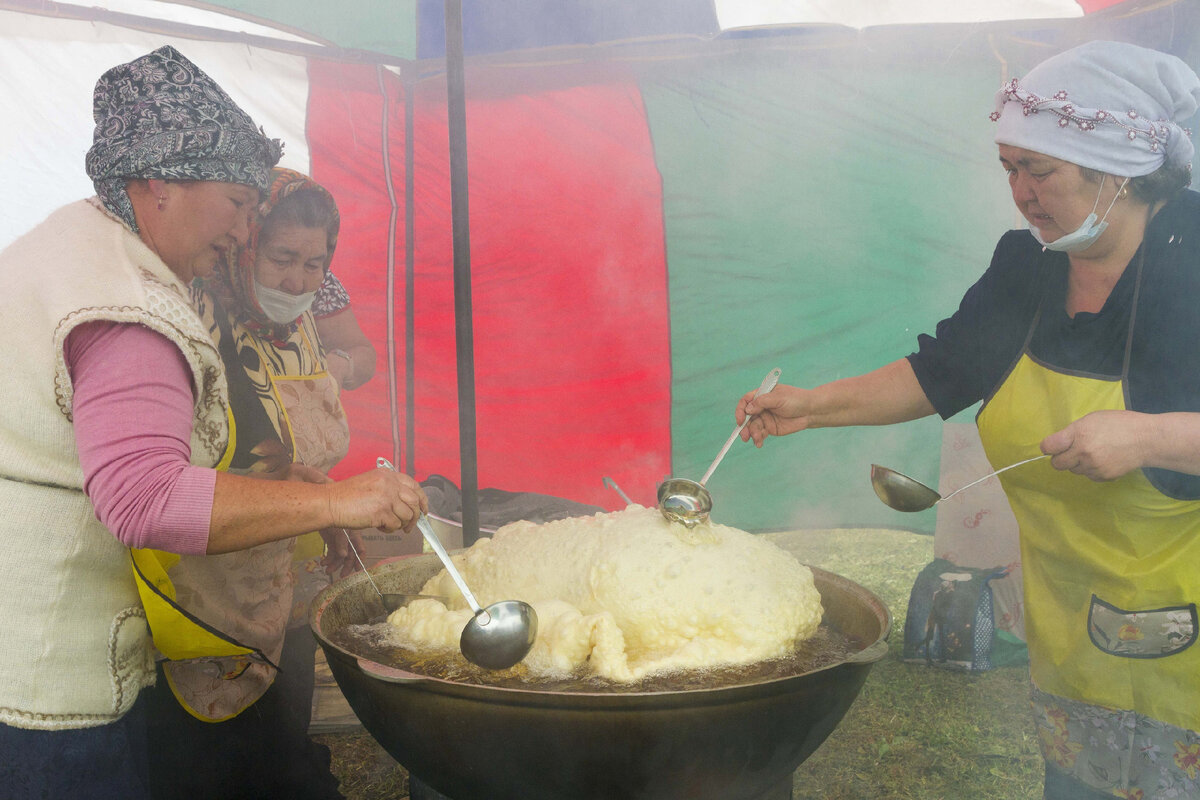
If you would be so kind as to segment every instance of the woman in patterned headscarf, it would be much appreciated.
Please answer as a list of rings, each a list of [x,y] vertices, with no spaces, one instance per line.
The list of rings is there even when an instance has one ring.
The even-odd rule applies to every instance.
[[[19,796],[142,798],[148,797],[143,688],[154,682],[154,657],[144,605],[131,568],[131,547],[154,547],[175,553],[226,553],[330,526],[404,528],[411,525],[425,499],[413,480],[383,469],[330,484],[258,480],[216,471],[228,437],[226,383],[217,349],[189,301],[189,283],[211,273],[219,257],[246,239],[249,216],[281,151],[205,72],[169,46],[108,70],[95,85],[95,138],[86,163],[98,197],[64,206],[0,254],[0,317],[8,321],[4,361],[9,370],[0,388],[0,554],[9,572],[0,619],[0,784]]]
[[[160,678],[150,695],[151,778],[155,798],[218,799],[236,795],[320,799],[341,797],[329,769],[329,751],[307,738],[312,692],[314,639],[307,627],[307,603],[329,579],[322,562],[323,538],[317,533],[220,556],[184,556],[169,570],[180,606],[232,637],[262,651],[272,664],[236,656],[160,663]],[[337,241],[339,218],[334,200],[323,187],[296,171],[275,168],[268,196],[251,222],[247,246],[231,249],[195,301],[226,365],[233,422],[227,458],[231,471],[249,473],[275,470],[294,461],[326,474],[348,451],[349,431],[339,399],[339,382],[330,375],[310,306],[328,271]],[[347,541],[341,530],[330,531],[331,554],[344,554]],[[221,770],[187,770],[196,759],[223,765]],[[283,651],[285,631],[294,638],[285,657]]]

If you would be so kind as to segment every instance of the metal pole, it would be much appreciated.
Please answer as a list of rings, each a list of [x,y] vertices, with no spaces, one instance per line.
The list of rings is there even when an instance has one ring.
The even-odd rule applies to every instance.
[[[445,0],[448,125],[450,160],[451,194],[459,415],[463,539],[464,547],[472,544],[479,538],[478,479],[470,255],[465,95],[461,0]]]
[[[398,413],[399,403],[396,368],[395,337],[395,242],[398,208],[390,168],[390,135],[389,128],[390,104],[386,80],[387,69],[382,65],[376,65],[377,79],[381,101],[381,149],[384,180],[390,204],[388,227],[386,265],[386,354],[389,406],[392,440],[392,460],[399,463],[400,436],[398,426]]]
[[[405,454],[403,469],[411,474],[416,473],[415,429],[415,270],[415,149],[414,140],[415,125],[414,118],[415,106],[416,68],[402,71],[405,99],[405,235],[406,242],[405,259],[405,371],[406,423],[404,440]]]

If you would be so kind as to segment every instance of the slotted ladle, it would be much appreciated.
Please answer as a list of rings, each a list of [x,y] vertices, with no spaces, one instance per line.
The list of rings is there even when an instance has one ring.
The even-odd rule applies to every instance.
[[[871,465],[871,482],[876,495],[888,506],[901,512],[915,512],[928,509],[936,504],[1003,472],[1041,459],[1048,458],[1049,454],[1042,454],[1012,464],[990,473],[955,490],[944,497],[927,485],[915,479],[891,469],[875,464]]]
[[[526,602],[514,600],[499,601],[484,608],[477,601],[433,530],[426,515],[422,513],[417,520],[417,526],[466,600],[474,615],[464,628],[460,637],[460,650],[467,660],[485,669],[498,670],[506,669],[520,662],[533,646],[537,631],[537,616],[535,610]],[[385,458],[379,457],[376,467],[395,470],[393,465]]]
[[[737,425],[699,482],[677,477],[668,478],[658,487],[657,494],[660,511],[664,517],[673,522],[679,522],[690,529],[708,519],[712,506],[712,498],[705,485],[742,430],[753,417],[749,414],[741,424]],[[753,396],[757,397],[774,389],[782,372],[778,367],[767,374]]]

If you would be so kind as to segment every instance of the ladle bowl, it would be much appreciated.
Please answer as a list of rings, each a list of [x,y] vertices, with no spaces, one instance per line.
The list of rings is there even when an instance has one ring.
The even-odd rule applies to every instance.
[[[483,608],[476,599],[433,530],[426,515],[422,513],[417,520],[418,528],[466,600],[473,613],[460,637],[460,650],[467,660],[485,669],[500,670],[514,666],[528,654],[536,638],[538,621],[535,610],[526,602],[514,600],[500,601]],[[386,458],[379,457],[376,466],[382,469],[395,469]],[[386,596],[380,592],[381,599],[387,604]]]
[[[686,527],[691,528],[708,518],[712,508],[712,499],[710,493],[699,483],[685,478],[668,478],[658,488],[657,494],[660,512],[670,521],[681,523]]]
[[[925,510],[935,505],[941,498],[940,494],[925,484],[900,472],[872,463],[870,477],[872,486],[879,499],[893,509],[904,512],[916,512]]]
[[[1048,458],[1049,454],[1041,454],[1007,466],[988,474],[957,489],[944,497],[934,489],[915,479],[889,468],[875,464],[871,465],[871,484],[877,496],[889,507],[902,512],[918,512],[931,508],[936,504],[1003,472],[1041,459]]]
[[[438,539],[426,517],[423,513],[416,524],[465,598],[473,613],[460,636],[460,651],[467,660],[486,669],[500,670],[509,668],[520,662],[531,649],[536,638],[538,620],[535,610],[525,602],[513,600],[499,601],[484,608],[479,604]]]
[[[521,601],[498,601],[486,607],[482,614],[477,613],[465,627],[460,638],[460,649],[468,660],[486,669],[499,670],[506,669],[518,663],[528,654],[536,639],[537,617],[532,607]],[[486,614],[488,621],[481,621]]]
[[[671,522],[678,522],[691,528],[708,519],[712,506],[712,498],[705,485],[742,430],[753,417],[748,415],[741,424],[737,425],[699,482],[681,478],[667,478],[657,489],[660,513]],[[778,367],[767,374],[754,394],[755,398],[773,390],[777,384],[782,371]]]

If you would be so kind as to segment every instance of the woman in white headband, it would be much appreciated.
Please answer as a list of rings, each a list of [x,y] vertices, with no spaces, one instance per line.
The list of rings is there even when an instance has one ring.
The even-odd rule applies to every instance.
[[[996,93],[998,159],[1029,229],[1008,232],[999,242],[989,268],[932,336],[920,335],[918,351],[873,372],[810,389],[782,386],[754,400],[749,392],[737,405],[737,420],[756,414],[742,436],[760,446],[765,439],[809,428],[902,422],[938,413],[945,419],[981,401],[977,422],[989,461],[998,468],[1042,452],[1053,457],[1004,474],[1001,480],[1019,524],[1035,718],[1046,764],[1046,798],[1199,797],[1200,789],[1200,647],[1192,647],[1200,629],[1200,308],[1200,195],[1187,189],[1194,149],[1186,125],[1200,106],[1200,79],[1181,59],[1152,50],[1115,42],[1092,42],[1051,58]]]

